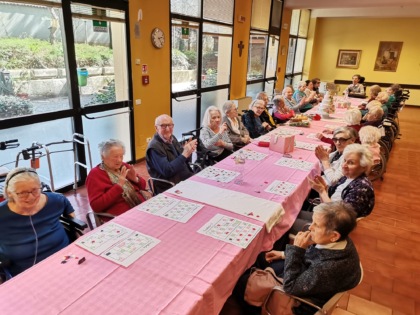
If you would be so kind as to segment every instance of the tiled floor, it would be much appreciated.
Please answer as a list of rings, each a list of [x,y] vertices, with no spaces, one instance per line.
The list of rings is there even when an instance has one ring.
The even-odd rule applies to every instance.
[[[334,311],[334,315],[352,314],[361,315],[420,315],[420,202],[418,184],[420,176],[420,108],[406,107],[400,114],[401,129],[402,137],[395,142],[383,181],[374,182],[376,201],[373,213],[367,218],[359,222],[357,229],[352,233],[352,237],[358,249],[364,269],[364,278],[361,284],[343,297],[340,302],[340,308]],[[79,218],[84,219],[89,208],[85,189],[81,187],[75,195],[71,192],[66,194],[77,211]],[[148,178],[144,161],[135,166],[144,177]]]

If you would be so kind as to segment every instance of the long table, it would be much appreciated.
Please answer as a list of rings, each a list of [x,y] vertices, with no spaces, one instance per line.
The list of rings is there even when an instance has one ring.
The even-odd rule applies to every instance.
[[[0,303],[3,314],[151,314],[198,314],[219,314],[240,275],[251,265],[261,251],[270,249],[274,241],[286,233],[294,221],[310,188],[306,177],[320,173],[320,168],[312,151],[297,149],[291,154],[293,158],[313,162],[313,169],[308,172],[273,165],[283,155],[272,151],[265,147],[260,147],[254,142],[245,148],[269,154],[263,161],[246,161],[242,185],[216,182],[195,175],[189,181],[217,186],[227,190],[245,193],[260,198],[278,202],[284,210],[283,218],[269,231],[264,227],[246,249],[197,233],[197,231],[217,213],[222,214],[263,226],[263,222],[207,204],[185,224],[170,220],[133,209],[115,218],[113,222],[159,239],[159,244],[127,268],[118,265],[72,244],[0,286]],[[296,140],[319,144],[319,140],[307,136],[323,130],[326,124],[344,124],[340,119],[332,120],[313,121],[310,128],[296,128],[301,134],[296,135]],[[298,187],[288,196],[274,195],[263,190],[274,180],[281,180],[295,183]],[[234,159],[228,157],[215,166],[226,169],[234,169]],[[79,265],[76,258],[62,265],[63,256],[85,257],[86,261]],[[336,117],[342,116],[342,111],[338,110]],[[295,128],[286,126],[281,128]]]

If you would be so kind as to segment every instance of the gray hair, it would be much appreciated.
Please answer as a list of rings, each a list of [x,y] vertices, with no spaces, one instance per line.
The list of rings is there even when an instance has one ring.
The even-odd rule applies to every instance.
[[[259,99],[254,99],[256,100],[253,100],[249,106],[249,109],[252,109],[253,107],[258,105],[259,103],[265,107],[265,103],[264,101]]]
[[[370,88],[370,93],[376,96],[381,92],[381,87],[378,85],[372,85]]]
[[[233,108],[231,107],[236,107],[236,104],[232,101],[227,101],[223,104],[222,108],[223,114],[225,115]]]
[[[389,99],[389,94],[386,92],[381,92],[377,95],[376,100],[378,101],[382,104],[386,103]]]
[[[380,107],[379,106],[375,106],[371,108],[370,108],[368,113],[378,118],[379,119],[381,119],[384,114],[384,110]]]
[[[353,128],[345,126],[337,128],[333,131],[333,137],[340,133],[343,133],[347,139],[348,138],[353,139],[354,141],[358,138],[358,134],[356,130]]]
[[[215,106],[212,105],[207,108],[203,117],[202,126],[210,126],[211,116],[210,112],[213,111],[218,111],[221,117],[222,117],[222,114],[219,108]]]
[[[119,140],[115,139],[110,139],[99,143],[99,145],[98,146],[101,157],[105,156],[105,157],[109,155],[109,152],[112,147],[119,147],[123,149],[123,153],[125,154],[125,146],[123,142]]]
[[[285,93],[287,89],[291,89],[292,93],[293,92],[293,88],[291,86],[287,86],[285,87],[284,87],[282,91],[282,95],[284,95],[284,93]]]
[[[264,97],[267,97],[268,99],[268,94],[264,91],[262,91],[258,93],[256,97],[256,99],[261,100],[263,100]]]
[[[356,109],[352,109],[345,112],[344,119],[348,125],[356,125],[360,124],[362,117],[360,110]]]
[[[38,181],[41,186],[41,183],[38,175],[35,169],[31,168],[23,167],[17,167],[9,172],[7,176],[6,175],[4,190],[3,194],[5,199],[13,202],[15,200],[9,196],[8,191],[14,191],[15,189],[15,184],[19,182],[30,180],[34,180]]]
[[[322,215],[325,226],[327,232],[332,232],[336,231],[340,234],[340,238],[336,241],[344,240],[356,226],[356,221],[357,215],[353,208],[350,204],[345,203],[341,201],[336,201],[334,202],[322,203],[314,207],[313,212],[318,213]]]
[[[350,154],[355,154],[359,157],[360,161],[359,162],[362,167],[366,167],[366,169],[365,173],[367,174],[370,170],[373,164],[373,157],[371,151],[366,147],[360,144],[354,143],[346,146],[342,154],[344,159]]]
[[[380,131],[377,127],[371,126],[363,126],[359,131],[359,137],[362,144],[374,144],[378,142],[381,137],[381,133]]]
[[[172,117],[166,114],[163,114],[161,115],[157,117],[156,116],[155,122],[155,126],[158,126],[163,118],[170,118],[168,119],[172,120]]]
[[[284,102],[284,98],[282,96],[278,95],[277,95],[273,98],[272,102],[273,100],[273,105],[276,107],[278,107],[282,101],[283,104]]]
[[[299,88],[305,85],[306,87],[306,84],[307,86],[306,81],[299,81],[297,87]]]

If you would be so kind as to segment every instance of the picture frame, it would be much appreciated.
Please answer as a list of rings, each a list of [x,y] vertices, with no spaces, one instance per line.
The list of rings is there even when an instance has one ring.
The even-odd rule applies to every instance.
[[[396,72],[403,45],[403,42],[390,42],[380,41],[379,44],[377,56],[375,60],[374,71],[379,71]]]
[[[359,68],[359,66],[362,50],[344,50],[340,49],[338,53],[338,55],[336,67],[339,68],[348,68],[355,69]]]

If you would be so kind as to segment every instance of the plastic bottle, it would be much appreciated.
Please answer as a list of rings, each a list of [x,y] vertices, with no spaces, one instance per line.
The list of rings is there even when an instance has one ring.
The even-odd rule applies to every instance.
[[[235,176],[234,182],[235,184],[242,185],[243,183],[243,175],[245,168],[245,164],[246,158],[242,150],[241,150],[237,152],[234,159],[235,163],[235,171],[239,173],[239,174],[236,178]]]

